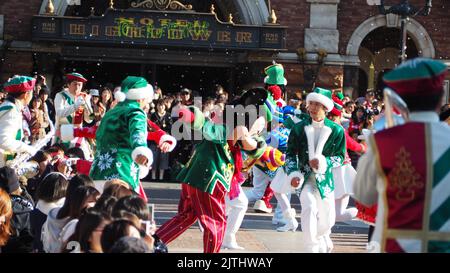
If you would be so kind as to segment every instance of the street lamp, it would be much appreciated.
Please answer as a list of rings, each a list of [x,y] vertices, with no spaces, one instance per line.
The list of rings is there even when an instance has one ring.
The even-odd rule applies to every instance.
[[[384,15],[388,14],[392,14],[399,15],[401,19],[401,36],[400,49],[401,47],[400,54],[400,63],[404,62],[406,58],[406,39],[407,35],[406,26],[406,21],[411,17],[418,15],[426,16],[430,14],[432,5],[432,0],[425,0],[425,3],[423,7],[419,9],[411,5],[408,0],[402,0],[399,4],[392,6],[388,8],[385,7],[384,0],[367,0],[368,5],[377,5],[380,13]]]

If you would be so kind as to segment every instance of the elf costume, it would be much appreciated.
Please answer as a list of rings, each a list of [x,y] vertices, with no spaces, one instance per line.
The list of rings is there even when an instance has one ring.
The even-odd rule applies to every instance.
[[[355,183],[355,198],[365,205],[369,206],[378,202],[375,230],[371,242],[382,252],[450,252],[450,170],[449,166],[450,158],[450,143],[448,139],[450,128],[447,124],[440,122],[433,106],[429,105],[430,110],[414,111],[410,112],[410,120],[404,124],[380,131],[368,137],[369,146],[366,154],[361,157],[359,161]],[[385,75],[383,79],[387,86],[403,97],[408,97],[410,103],[417,99],[416,108],[426,97],[428,102],[434,96],[436,100],[436,107],[443,93],[443,83],[447,70],[446,64],[429,59],[417,58],[404,63]]]
[[[198,219],[204,229],[203,235],[204,253],[219,252],[224,237],[227,219],[226,214],[225,195],[230,191],[230,200],[236,199],[242,192],[240,185],[244,180],[241,172],[242,160],[240,141],[237,141],[236,136],[238,130],[246,130],[248,135],[248,128],[241,126],[237,127],[233,124],[225,124],[206,119],[201,111],[193,106],[188,109],[180,109],[180,120],[195,130],[201,130],[204,139],[197,145],[194,153],[189,161],[176,178],[183,183],[179,206],[178,214],[159,228],[156,232],[157,244],[161,241],[165,243],[169,243],[180,235]],[[267,91],[263,89],[253,89],[246,92],[238,102],[232,103],[236,105],[263,105],[267,98]],[[257,141],[258,145],[256,149],[245,152],[256,158],[260,157],[265,150],[264,141]],[[227,105],[226,109],[231,108]]]
[[[83,92],[80,92],[79,96],[75,96],[67,89],[64,90],[56,94],[54,102],[56,116],[55,119],[55,126],[56,130],[60,130],[62,124],[72,124],[74,127],[79,128],[83,127],[83,121],[88,123],[92,122],[93,114],[91,103],[90,96]],[[76,138],[68,142],[63,142],[59,139],[54,139],[58,142],[60,142],[68,148],[77,147],[82,149],[86,159],[90,159],[92,156],[92,151],[88,142],[83,138]],[[66,75],[67,84],[74,81],[84,83],[88,80],[78,73],[70,73]]]
[[[23,134],[23,119],[22,110],[24,106],[20,100],[16,99],[15,101],[5,100],[0,106],[0,167],[4,167],[7,161],[14,159],[17,153],[21,153],[25,152],[34,155],[37,151],[33,147],[22,142]],[[16,76],[9,80],[4,86],[4,90],[10,94],[22,92],[32,92],[35,84],[35,79],[27,76]]]
[[[307,118],[294,126],[289,136],[287,155],[285,170],[288,176],[289,181],[296,177],[300,179],[300,187],[302,189],[298,192],[302,208],[301,217],[302,230],[305,235],[306,247],[306,251],[316,252],[323,251],[330,252],[333,246],[330,238],[331,228],[334,224],[335,220],[334,193],[334,184],[331,169],[338,166],[342,165],[345,155],[345,138],[343,128],[326,118],[319,122],[314,121],[310,118]],[[314,91],[307,96],[307,105],[312,101],[320,103],[325,107],[327,112],[333,110],[333,102],[331,98],[331,91],[316,87]],[[318,159],[318,169],[312,169],[309,164],[309,160]],[[295,215],[289,215],[291,218]]]
[[[273,64],[265,68],[264,72],[266,76],[264,80],[266,90],[268,90],[270,95],[267,101],[267,105],[273,115],[273,122],[283,122],[283,108],[286,104],[282,98],[287,82],[286,78],[284,76],[284,69],[282,65],[274,62]],[[274,195],[273,191],[269,185],[277,170],[270,170],[260,165],[255,165],[252,172],[253,174],[253,181],[252,179],[253,188],[245,193],[250,202],[255,202],[254,208],[256,212],[271,213],[273,208],[270,201]],[[287,142],[287,136],[288,132],[276,125],[267,136],[269,143],[272,137],[283,139]],[[278,148],[278,143],[275,139],[272,144],[273,147]],[[280,211],[278,207],[274,217],[280,215]],[[279,222],[275,218],[274,222]],[[282,134],[277,136],[276,134]]]
[[[167,138],[164,133],[155,126],[152,133],[148,135],[147,128],[148,121],[145,113],[137,100],[144,99],[151,101],[153,94],[153,89],[144,78],[139,77],[129,76],[122,82],[121,91],[116,92],[116,97],[120,102],[116,107],[106,113],[98,127],[95,126],[87,129],[72,128],[74,126],[63,126],[61,133],[61,139],[70,139],[81,136],[91,138],[96,137],[97,149],[95,155],[94,160],[90,169],[90,176],[96,181],[96,187],[102,190],[103,184],[108,180],[116,178],[121,179],[128,183],[132,189],[138,193],[144,200],[148,200],[139,179],[145,177],[152,162],[152,153],[147,147],[147,141],[151,135],[153,140]],[[148,161],[146,166],[140,166],[134,162],[138,155],[142,155],[146,157]],[[171,150],[175,146],[176,141],[169,136],[173,144]]]

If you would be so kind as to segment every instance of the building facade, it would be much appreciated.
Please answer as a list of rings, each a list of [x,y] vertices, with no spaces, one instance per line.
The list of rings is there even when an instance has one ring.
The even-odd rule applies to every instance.
[[[400,18],[394,14],[382,15],[376,7],[363,0],[197,0],[190,1],[122,0],[111,1],[73,0],[30,0],[19,1],[4,0],[0,5],[0,75],[2,81],[15,74],[44,74],[53,89],[61,88],[64,73],[75,70],[87,75],[92,86],[104,84],[107,80],[117,85],[126,75],[142,75],[169,92],[177,91],[182,87],[192,88],[202,94],[209,94],[215,84],[220,84],[233,93],[264,81],[263,68],[275,61],[284,65],[290,96],[309,90],[314,86],[343,89],[346,94],[356,97],[363,95],[368,88],[382,90],[381,76],[399,63]],[[445,0],[434,0],[429,16],[415,16],[406,23],[407,35],[407,58],[421,56],[442,60],[450,66],[450,39],[445,31],[450,25],[450,4]],[[421,8],[426,1],[420,0],[409,0],[414,6]],[[386,4],[396,4],[401,0],[386,0]]]

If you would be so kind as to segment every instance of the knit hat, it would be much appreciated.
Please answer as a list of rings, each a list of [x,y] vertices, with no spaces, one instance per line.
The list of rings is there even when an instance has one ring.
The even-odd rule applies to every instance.
[[[4,90],[9,93],[15,93],[22,92],[31,91],[33,90],[35,85],[36,79],[31,77],[25,76],[16,76],[12,78],[8,80],[9,81],[4,84]]]
[[[15,172],[12,168],[6,166],[1,168],[0,169],[0,188],[4,189],[6,191],[11,194],[13,192],[17,190],[20,186],[19,179]]]
[[[82,75],[78,73],[74,73],[76,72],[72,73],[66,74],[66,78],[67,82],[75,81],[84,83],[87,82],[87,79]]]
[[[91,96],[95,96],[99,97],[99,90],[97,89],[91,89],[90,88],[89,93]]]
[[[334,95],[332,97],[334,104],[333,111],[332,109],[331,113],[336,116],[341,116],[343,107],[343,103],[342,102],[339,98],[338,96]]]
[[[287,81],[285,77],[284,76],[284,69],[282,65],[280,64],[274,64],[265,68],[264,71],[266,75],[264,82],[265,84],[274,85],[287,85]]]
[[[387,86],[392,89],[401,96],[434,96],[442,94],[443,90],[443,82],[447,72],[447,68],[445,64],[439,61],[423,58],[418,58],[409,60],[400,65],[396,68],[385,75],[383,79]]]
[[[132,100],[138,100],[147,98],[152,101],[154,92],[153,87],[148,83],[146,79],[142,77],[129,76],[123,80],[120,90],[115,92],[115,98],[119,101],[124,101],[125,99]]]
[[[310,102],[310,101],[314,101],[320,103],[326,107],[327,112],[331,112],[333,110],[334,104],[332,98],[332,93],[330,90],[322,88],[316,87],[312,92],[308,94],[306,100],[308,106]]]

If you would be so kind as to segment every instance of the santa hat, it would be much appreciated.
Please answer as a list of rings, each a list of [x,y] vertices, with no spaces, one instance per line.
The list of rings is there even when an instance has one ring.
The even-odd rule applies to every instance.
[[[264,78],[264,83],[270,85],[287,85],[287,81],[285,77],[284,76],[284,69],[282,65],[280,64],[274,64],[265,68],[264,71],[266,75],[265,80]]]
[[[331,112],[332,111],[334,107],[334,103],[332,99],[332,93],[330,90],[322,88],[316,87],[312,92],[308,94],[306,100],[308,106],[311,101],[314,101],[320,103],[325,106],[327,112]]]
[[[447,66],[442,62],[430,59],[422,58],[417,58],[405,62],[385,75],[383,79],[387,86],[392,89],[401,96],[432,96],[441,95],[443,91],[443,84],[447,71]]]
[[[330,113],[336,116],[341,116],[343,107],[343,103],[342,102],[339,98],[338,96],[334,95],[332,97],[334,105],[333,109]]]
[[[118,101],[124,101],[125,99],[132,100],[146,99],[152,100],[154,92],[153,87],[148,83],[146,79],[142,77],[128,76],[122,83],[120,90],[117,90],[114,95]]]
[[[87,80],[84,76],[79,73],[74,73],[76,72],[72,73],[66,74],[66,78],[67,82],[70,82],[75,81],[84,83],[88,81]]]
[[[9,80],[9,81],[4,84],[4,90],[9,93],[15,93],[22,92],[31,91],[33,90],[35,85],[36,79],[31,77],[25,76],[16,76],[10,79]]]

